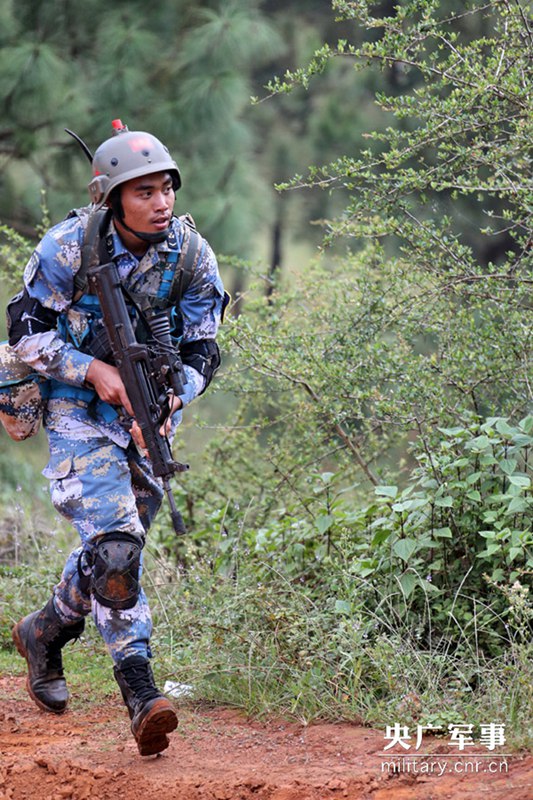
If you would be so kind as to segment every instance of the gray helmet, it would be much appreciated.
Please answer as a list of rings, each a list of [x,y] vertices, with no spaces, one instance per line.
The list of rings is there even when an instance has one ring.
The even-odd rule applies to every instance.
[[[115,135],[104,141],[97,149],[93,158],[93,177],[88,186],[90,196],[96,210],[102,207],[115,187],[131,179],[152,173],[165,171],[171,174],[173,179],[173,187],[175,191],[181,187],[181,178],[178,166],[171,156],[167,148],[152,134],[141,131],[130,131],[119,119],[112,121]]]

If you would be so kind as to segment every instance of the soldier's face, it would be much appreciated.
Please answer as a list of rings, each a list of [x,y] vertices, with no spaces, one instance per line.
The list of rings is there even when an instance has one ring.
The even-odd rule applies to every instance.
[[[121,188],[121,198],[125,222],[131,229],[147,233],[157,233],[165,229],[169,226],[175,199],[171,175],[166,172],[160,172],[128,180]]]

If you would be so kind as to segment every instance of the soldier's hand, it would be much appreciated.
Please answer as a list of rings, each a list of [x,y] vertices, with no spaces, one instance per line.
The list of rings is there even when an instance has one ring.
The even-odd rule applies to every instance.
[[[183,404],[181,399],[177,395],[173,395],[169,400],[170,404],[170,411],[169,415],[165,421],[160,428],[160,436],[166,436],[170,435],[171,431],[172,423],[172,417],[174,413],[178,410],[182,408]]]
[[[86,375],[86,382],[93,386],[101,400],[116,405],[122,405],[125,409],[127,413],[133,416],[133,410],[124,385],[117,368],[97,359],[93,359],[89,366]]]
[[[133,420],[130,431],[133,440],[137,446],[143,453],[146,456],[148,456],[146,445],[141,428],[135,420]]]
[[[173,397],[170,404],[171,412],[169,417],[160,427],[159,432],[162,437],[170,435],[172,422],[171,416],[174,412],[182,407],[182,400],[178,397]],[[132,438],[139,449],[149,458],[149,454],[147,450],[145,441],[140,427],[134,419],[130,431]]]

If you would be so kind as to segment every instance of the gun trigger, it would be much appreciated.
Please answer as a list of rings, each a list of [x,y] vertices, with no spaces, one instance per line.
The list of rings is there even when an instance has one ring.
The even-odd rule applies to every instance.
[[[131,429],[133,424],[133,418],[129,415],[123,410],[119,416],[119,423],[123,430],[124,430],[128,433],[131,433]]]

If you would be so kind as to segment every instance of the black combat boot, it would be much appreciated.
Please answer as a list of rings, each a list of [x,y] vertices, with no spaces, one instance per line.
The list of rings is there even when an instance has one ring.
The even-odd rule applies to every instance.
[[[131,729],[141,755],[146,756],[159,753],[169,746],[167,734],[171,732],[177,727],[178,721],[175,711],[170,701],[159,692],[155,685],[152,671],[148,660],[142,656],[130,656],[114,668],[114,675],[121,690],[123,699],[128,709],[131,721]]]
[[[63,676],[61,649],[67,642],[80,636],[84,629],[84,619],[71,625],[65,625],[60,621],[51,598],[42,610],[33,612],[15,625],[12,630],[12,638],[21,656],[26,659],[28,665],[27,690],[34,701],[43,710],[61,714],[65,710],[68,700],[68,692],[66,682]]]

